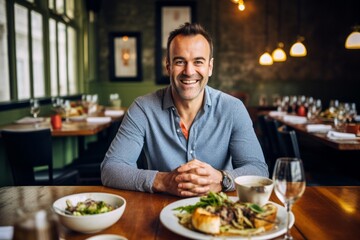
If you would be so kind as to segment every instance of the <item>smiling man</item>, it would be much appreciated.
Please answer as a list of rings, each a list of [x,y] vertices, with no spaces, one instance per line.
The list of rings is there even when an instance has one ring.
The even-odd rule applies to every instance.
[[[261,148],[254,131],[250,117],[244,105],[240,100],[208,86],[207,84],[213,70],[213,45],[211,37],[199,24],[187,23],[170,33],[167,45],[168,49],[166,67],[170,77],[170,86],[153,93],[137,98],[130,107],[106,155],[101,167],[103,185],[116,188],[152,192],[163,192],[184,197],[205,195],[210,191],[216,192],[234,190],[233,178],[243,175],[255,175],[268,176],[268,169]],[[145,154],[147,169],[137,169],[137,160],[142,150]]]

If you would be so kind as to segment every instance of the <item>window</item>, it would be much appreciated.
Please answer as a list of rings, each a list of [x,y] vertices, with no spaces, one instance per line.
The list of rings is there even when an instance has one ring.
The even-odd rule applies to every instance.
[[[5,0],[0,0],[0,77],[0,101],[6,101],[10,100],[10,92],[9,75],[8,54],[8,40],[7,42],[8,34],[7,28],[6,7]]]
[[[78,52],[77,39],[79,30],[77,20],[81,18],[75,8],[80,6],[79,1],[69,0],[29,0],[25,1],[15,0],[0,0],[0,98],[0,102],[15,100],[25,100],[31,98],[40,98],[58,96],[72,95],[78,93]],[[9,32],[7,28],[9,23],[13,23],[14,29]]]

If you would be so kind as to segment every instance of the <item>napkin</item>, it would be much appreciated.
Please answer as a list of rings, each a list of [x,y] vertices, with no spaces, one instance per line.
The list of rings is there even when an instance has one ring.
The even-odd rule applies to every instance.
[[[341,140],[345,139],[346,140],[350,140],[357,139],[356,135],[351,133],[346,133],[340,132],[330,131],[327,133],[327,137],[334,140]]]
[[[106,123],[111,122],[111,117],[89,117],[85,120],[89,123]]]
[[[270,111],[269,114],[269,116],[274,117],[280,117],[286,115],[286,112],[280,111]]]
[[[11,240],[13,237],[14,227],[12,226],[0,226],[0,239],[3,240]]]
[[[25,117],[20,119],[16,121],[15,122],[15,123],[20,124],[27,124],[38,123],[44,121],[44,118],[41,117],[37,118],[29,117]]]
[[[283,118],[284,121],[287,122],[295,124],[305,124],[307,122],[307,118],[305,117],[299,116],[289,115],[285,115]]]
[[[331,125],[319,124],[310,124],[306,126],[307,133],[308,132],[326,132],[330,130],[331,130],[332,126]]]
[[[123,110],[105,110],[104,115],[106,116],[110,116],[117,117],[121,116],[126,112]]]

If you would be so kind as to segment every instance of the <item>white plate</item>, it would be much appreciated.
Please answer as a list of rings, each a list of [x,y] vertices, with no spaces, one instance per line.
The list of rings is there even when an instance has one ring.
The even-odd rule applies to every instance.
[[[175,216],[176,211],[172,210],[181,206],[192,205],[200,201],[199,197],[194,198],[190,198],[177,201],[170,204],[163,208],[160,214],[160,219],[163,225],[173,232],[182,236],[187,237],[192,239],[205,240],[222,240],[227,239],[248,240],[250,237],[240,236],[224,236],[214,237],[214,236],[190,230],[179,223],[178,217]],[[251,240],[256,240],[271,239],[286,233],[286,209],[282,206],[273,202],[269,202],[275,205],[278,209],[277,218],[278,224],[276,229],[270,230],[258,235],[251,236]],[[295,219],[293,213],[290,213],[290,226],[294,225]],[[231,200],[236,201],[239,199],[236,197],[230,197]]]
[[[126,240],[128,239],[120,235],[108,234],[100,234],[102,235],[98,235],[85,239],[88,240]]]

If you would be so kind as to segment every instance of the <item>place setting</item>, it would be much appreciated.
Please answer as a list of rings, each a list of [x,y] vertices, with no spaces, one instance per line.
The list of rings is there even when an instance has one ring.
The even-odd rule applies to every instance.
[[[300,159],[287,158],[278,158],[272,179],[258,176],[241,176],[234,179],[235,183],[237,196],[228,196],[225,192],[215,193],[210,193],[206,196],[190,198],[179,200],[172,203],[163,208],[160,214],[160,219],[163,225],[171,231],[179,235],[192,239],[201,239],[205,240],[216,239],[250,239],[258,240],[275,238],[285,234],[285,239],[291,239],[289,230],[295,224],[295,216],[290,210],[294,202],[301,197],[305,190],[305,178],[302,163]],[[276,203],[269,200],[273,190],[278,198],[285,206]],[[229,216],[233,216],[233,219],[225,219]]]

